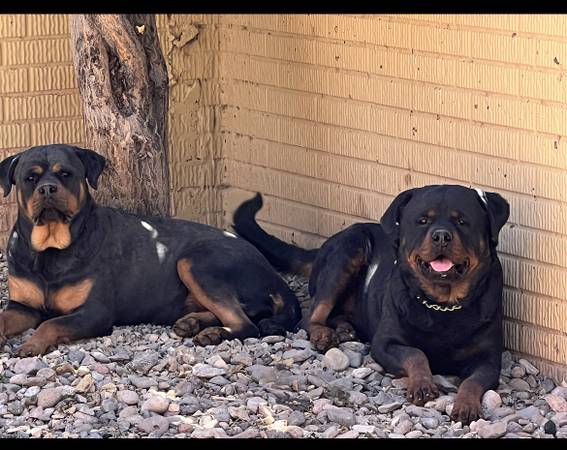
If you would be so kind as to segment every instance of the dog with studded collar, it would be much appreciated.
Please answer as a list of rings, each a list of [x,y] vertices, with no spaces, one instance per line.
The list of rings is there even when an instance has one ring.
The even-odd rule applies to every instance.
[[[503,348],[502,269],[496,250],[499,232],[509,217],[509,205],[499,194],[453,185],[435,185],[407,190],[398,195],[386,210],[379,223],[357,223],[330,237],[319,249],[307,250],[286,243],[268,234],[258,226],[254,216],[263,205],[260,195],[242,204],[234,214],[234,228],[240,235],[254,244],[278,270],[309,276],[309,291],[313,301],[309,315],[303,323],[315,348],[323,352],[343,341],[359,338],[371,343],[371,354],[388,372],[408,377],[407,399],[420,406],[439,395],[431,373],[457,375],[462,379],[451,416],[454,420],[469,423],[481,416],[481,398],[485,391],[497,386]]]

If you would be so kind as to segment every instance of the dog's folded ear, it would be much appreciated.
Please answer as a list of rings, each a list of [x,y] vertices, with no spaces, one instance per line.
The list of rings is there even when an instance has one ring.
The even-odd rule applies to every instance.
[[[19,159],[19,155],[13,155],[3,160],[0,164],[0,185],[2,188],[4,197],[8,196],[11,190],[12,185],[15,184],[14,173],[17,164]]]
[[[106,163],[106,159],[95,151],[78,147],[73,147],[77,155],[81,160],[85,169],[85,175],[87,180],[89,184],[93,189],[97,189],[97,182],[99,177],[103,171],[105,167]]]
[[[488,214],[490,229],[490,234],[491,240],[494,245],[498,245],[498,236],[500,231],[509,218],[510,210],[508,202],[499,194],[491,192],[486,192],[486,207]]]
[[[416,188],[404,191],[397,196],[389,206],[381,218],[380,223],[383,229],[392,241],[396,248],[399,244],[399,226],[401,218],[401,214],[403,209],[411,199],[415,193],[420,188]]]

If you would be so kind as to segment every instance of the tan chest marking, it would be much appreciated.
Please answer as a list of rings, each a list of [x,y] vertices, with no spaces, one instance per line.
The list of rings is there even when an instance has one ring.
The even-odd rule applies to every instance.
[[[9,299],[16,302],[20,303],[35,309],[43,309],[44,301],[45,299],[43,291],[37,284],[29,280],[11,275],[8,275],[8,285]]]
[[[77,283],[65,286],[55,291],[49,293],[50,307],[64,314],[66,314],[82,305],[87,300],[93,285],[93,280],[88,278]]]
[[[88,278],[77,283],[65,286],[55,291],[48,292],[48,301],[49,307],[62,313],[66,314],[82,305],[87,299],[92,288],[93,283],[92,279]],[[10,300],[23,304],[34,309],[41,310],[45,310],[45,297],[42,289],[35,283],[27,279],[8,275],[8,288]]]
[[[67,247],[71,244],[71,236],[69,224],[65,224],[61,222],[51,222],[44,225],[38,226],[34,226],[31,233],[31,242],[34,249],[41,252],[49,248],[63,249]]]

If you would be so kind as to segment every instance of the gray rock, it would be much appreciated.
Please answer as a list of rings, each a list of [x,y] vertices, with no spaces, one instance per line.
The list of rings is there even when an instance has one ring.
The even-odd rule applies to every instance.
[[[286,359],[291,358],[295,362],[302,362],[308,359],[312,356],[313,356],[313,352],[309,349],[298,350],[296,349],[292,349],[283,353],[282,358]]]
[[[131,384],[138,388],[143,389],[147,389],[153,386],[157,386],[158,382],[153,379],[148,377],[144,377],[135,375],[129,375],[128,378]]]
[[[415,439],[420,437],[423,436],[423,432],[422,432],[418,430],[413,430],[415,431],[411,431],[406,434],[406,438]]]
[[[327,417],[330,422],[338,423],[338,424],[350,427],[356,423],[356,419],[354,413],[350,409],[332,406],[328,406],[326,410]]]
[[[277,379],[278,373],[277,369],[274,367],[268,367],[260,365],[252,365],[246,369],[247,371],[255,381],[261,384],[275,381]]]
[[[225,378],[222,376],[216,376],[214,377],[209,379],[209,382],[216,385],[222,386],[230,384],[230,381]]]
[[[517,411],[516,414],[517,416],[535,423],[539,425],[543,424],[545,420],[538,408],[534,406],[531,406]]]
[[[149,434],[151,433],[157,436],[161,436],[163,434],[167,431],[169,427],[169,423],[168,419],[162,416],[157,415],[142,420],[137,424],[137,428],[146,433]]]
[[[118,400],[119,401],[124,403],[128,405],[133,405],[137,404],[139,400],[139,396],[138,395],[135,391],[129,390],[121,390],[123,391],[118,391],[116,395]]]
[[[283,336],[275,335],[273,336],[266,336],[262,338],[262,342],[270,344],[274,344],[279,342],[283,342],[285,339],[285,337]]]
[[[157,364],[160,359],[160,354],[156,352],[147,352],[135,358],[126,365],[129,369],[142,374],[146,374]]]
[[[349,359],[347,355],[337,348],[330,348],[325,354],[322,361],[322,365],[333,370],[338,371],[342,371],[348,368],[350,363]]]
[[[407,389],[409,380],[408,377],[401,377],[403,378],[392,379],[390,383],[392,386],[398,389]],[[389,377],[384,377],[383,382],[388,378]]]
[[[41,391],[38,395],[37,401],[37,405],[45,409],[54,406],[65,397],[65,393],[62,389],[58,388],[46,388]]]
[[[548,393],[552,392],[555,387],[555,382],[551,379],[546,377],[541,383],[541,388],[545,391],[543,392]]]
[[[497,423],[487,424],[481,426],[477,429],[477,433],[481,438],[490,439],[497,438],[501,437],[505,435],[507,431],[507,426],[506,422],[495,422]]]
[[[520,378],[524,377],[526,373],[526,369],[522,366],[513,366],[511,370],[511,376],[515,378]]]
[[[567,413],[556,413],[551,419],[556,425],[558,427],[563,427],[567,425]]]
[[[91,356],[97,361],[103,363],[110,363],[111,361],[106,355],[99,351],[93,351],[92,353],[91,351]]]
[[[405,412],[410,415],[419,417],[424,418],[429,418],[431,417],[439,419],[437,420],[442,420],[441,414],[437,411],[433,409],[421,407],[414,405],[410,405],[405,408]]]
[[[399,434],[405,435],[410,432],[413,426],[413,424],[410,420],[406,419],[401,421],[394,427],[393,432]]]
[[[363,361],[363,357],[361,353],[353,351],[348,349],[344,349],[343,352],[348,358],[350,367],[357,368],[361,366]]]
[[[300,411],[292,411],[287,420],[288,424],[294,426],[301,426],[306,422],[306,418],[304,414]]]
[[[207,439],[214,438],[226,438],[227,436],[226,432],[221,428],[203,428],[199,429],[195,429],[191,434],[191,438]]]
[[[525,368],[526,372],[531,375],[537,375],[539,372],[539,368],[538,370],[535,366],[525,359],[519,359],[518,363]]]
[[[24,397],[29,398],[33,398],[37,396],[41,390],[42,389],[38,386],[32,386],[28,388],[24,394]]]
[[[48,368],[47,364],[45,364],[42,360],[37,357],[32,357],[28,358],[23,358],[18,360],[14,366],[14,372],[18,374],[35,375],[39,370],[44,368]]]
[[[243,353],[236,353],[238,354],[231,355],[231,359],[230,360],[231,364],[241,364],[245,366],[249,366],[253,364],[253,359],[250,355]]]
[[[203,378],[213,378],[213,377],[226,374],[226,370],[222,368],[216,368],[207,364],[202,363],[198,363],[193,366],[192,372],[195,376]]]
[[[19,415],[23,413],[24,409],[25,409],[23,404],[19,400],[15,400],[15,401],[8,403],[7,408],[8,412],[15,415]]]
[[[256,414],[260,405],[267,405],[267,401],[264,399],[260,397],[252,397],[247,399],[246,405],[247,409],[253,413]]]
[[[515,379],[510,380],[509,385],[513,390],[520,391],[529,391],[530,387],[528,383],[522,379],[517,378],[513,378]]]
[[[85,356],[84,352],[80,350],[70,350],[68,356],[69,361],[74,362],[80,364],[83,360]]]
[[[562,398],[567,400],[567,387],[559,386],[558,386],[551,391],[551,394]]]
[[[354,430],[350,430],[346,432],[338,435],[335,437],[338,439],[356,439],[359,435],[360,433]]]
[[[426,417],[421,419],[420,418],[420,422],[425,428],[430,429],[434,429],[438,427],[439,426],[439,422],[437,418],[433,417]]]
[[[397,401],[395,402],[387,403],[379,406],[378,408],[378,412],[382,414],[384,414],[389,413],[398,409],[401,408],[404,403],[402,402]]]
[[[49,367],[45,368],[43,368],[37,371],[37,372],[36,376],[43,379],[47,381],[54,381],[56,377],[56,372],[52,369]]]
[[[322,438],[329,439],[335,438],[339,433],[339,429],[336,425],[332,425],[324,431],[321,435]]]

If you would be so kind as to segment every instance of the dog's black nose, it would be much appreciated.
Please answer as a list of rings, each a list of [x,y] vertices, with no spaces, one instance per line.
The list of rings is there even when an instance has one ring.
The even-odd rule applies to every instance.
[[[451,232],[445,229],[437,229],[433,231],[432,235],[432,239],[434,243],[440,246],[447,246],[450,241],[452,240],[452,236]]]
[[[57,192],[57,186],[54,184],[49,183],[45,183],[38,187],[38,191],[45,197],[47,198],[48,197],[56,192]]]

